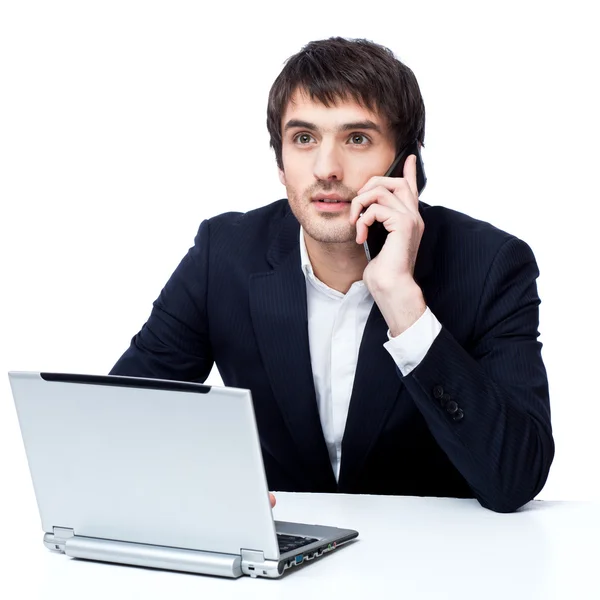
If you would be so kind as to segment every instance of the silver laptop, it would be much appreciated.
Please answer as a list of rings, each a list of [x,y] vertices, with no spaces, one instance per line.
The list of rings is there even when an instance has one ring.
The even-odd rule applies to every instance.
[[[9,376],[42,523],[45,547],[72,557],[228,577],[245,575],[277,578],[287,569],[318,557],[359,536],[355,530],[273,521],[250,390],[142,378],[23,372],[9,372]]]

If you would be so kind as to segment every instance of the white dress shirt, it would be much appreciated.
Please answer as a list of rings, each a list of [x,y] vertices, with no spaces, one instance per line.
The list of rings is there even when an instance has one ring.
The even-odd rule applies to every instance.
[[[341,459],[341,447],[347,418],[362,335],[374,301],[366,285],[361,281],[353,283],[346,294],[334,290],[316,278],[307,251],[302,226],[300,236],[301,267],[306,279],[309,344],[313,377],[320,419],[334,474],[339,479]],[[394,338],[388,333],[388,341],[383,344],[404,376],[410,373],[423,359],[441,329],[441,325],[428,307],[423,315],[408,329]],[[390,369],[395,367],[390,360]]]

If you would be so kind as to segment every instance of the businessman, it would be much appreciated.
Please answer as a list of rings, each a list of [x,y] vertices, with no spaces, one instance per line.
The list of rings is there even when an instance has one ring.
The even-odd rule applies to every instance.
[[[245,213],[225,213],[202,222],[193,245],[162,290],[147,321],[110,373],[204,382],[215,362],[226,385],[251,389],[268,482],[271,490],[463,497],[475,497],[484,507],[501,512],[514,511],[537,495],[545,483],[554,454],[547,381],[538,335],[537,264],[528,244],[492,226],[441,206],[430,206],[418,201],[416,155],[408,157],[401,177],[383,177],[398,152],[411,142],[424,143],[425,109],[415,75],[386,48],[368,41],[334,38],[312,42],[288,60],[273,85],[268,99],[267,124],[281,179],[289,197]],[[368,263],[362,244],[375,220],[388,232],[381,252]]]

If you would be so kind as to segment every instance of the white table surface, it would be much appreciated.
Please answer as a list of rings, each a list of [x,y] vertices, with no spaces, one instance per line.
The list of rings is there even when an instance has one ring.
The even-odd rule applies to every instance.
[[[5,598],[60,600],[191,598],[198,599],[227,598],[294,599],[343,597],[352,598],[387,597],[407,599],[544,599],[600,600],[600,504],[580,502],[533,502],[515,514],[497,514],[482,508],[472,500],[371,496],[297,494],[278,493],[275,519],[332,525],[357,529],[360,535],[358,540],[300,568],[294,568],[280,580],[242,578],[234,580],[76,560],[45,550],[39,521],[21,526],[7,519],[3,530],[2,589],[10,592]]]

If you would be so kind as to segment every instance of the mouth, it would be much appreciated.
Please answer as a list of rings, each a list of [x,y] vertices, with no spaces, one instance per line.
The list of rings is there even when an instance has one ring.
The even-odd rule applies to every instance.
[[[350,201],[338,195],[326,195],[320,194],[312,197],[312,202],[328,204],[349,204]]]
[[[348,200],[333,198],[316,198],[312,200],[312,204],[316,211],[322,214],[336,214],[347,213],[351,204]]]

